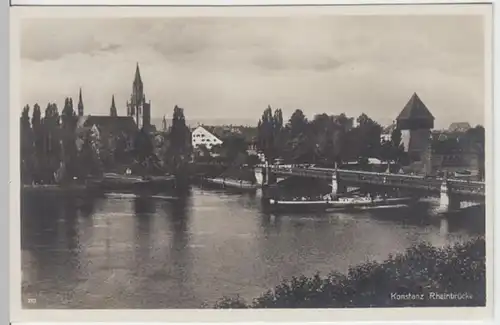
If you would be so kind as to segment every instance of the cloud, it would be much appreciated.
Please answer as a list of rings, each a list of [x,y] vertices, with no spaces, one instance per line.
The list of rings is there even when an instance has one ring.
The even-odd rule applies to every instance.
[[[76,97],[79,87],[83,88],[86,111],[95,114],[107,114],[113,93],[121,114],[125,113],[125,102],[129,98],[136,62],[140,62],[146,95],[152,102],[154,116],[169,115],[176,104],[185,108],[188,116],[197,117],[257,118],[268,104],[283,108],[286,115],[299,107],[310,115],[321,112],[357,115],[364,112],[384,123],[389,122],[397,115],[413,92],[417,92],[436,117],[436,124],[443,126],[458,120],[468,120],[473,124],[482,123],[484,102],[484,51],[482,21],[479,17],[443,16],[346,16],[336,17],[221,18],[88,19],[28,20],[23,22],[21,82],[22,102],[32,104],[38,102],[43,106],[48,101],[63,102],[66,96]]]

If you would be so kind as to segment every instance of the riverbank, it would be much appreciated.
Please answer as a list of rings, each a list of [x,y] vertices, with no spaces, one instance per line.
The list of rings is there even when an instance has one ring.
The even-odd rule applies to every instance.
[[[347,274],[333,273],[325,277],[317,275],[310,277],[301,276],[285,280],[279,285],[263,294],[249,303],[238,297],[223,297],[214,305],[216,309],[239,308],[333,308],[360,307],[461,306],[484,306],[486,297],[486,282],[485,245],[484,238],[476,238],[465,243],[438,249],[428,244],[422,244],[409,248],[405,253],[390,257],[382,263],[368,262],[349,269]]]

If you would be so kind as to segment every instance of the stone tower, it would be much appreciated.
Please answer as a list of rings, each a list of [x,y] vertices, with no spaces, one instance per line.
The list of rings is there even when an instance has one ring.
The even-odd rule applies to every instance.
[[[135,76],[133,83],[132,92],[130,100],[127,104],[127,115],[133,117],[139,129],[145,127],[149,127],[151,122],[151,106],[150,102],[146,102],[146,98],[144,93],[143,84],[140,73],[139,65],[137,62]]]
[[[431,166],[431,131],[434,126],[434,117],[415,92],[404,108],[396,119],[397,127],[401,130],[404,149],[407,153],[410,160],[410,163],[421,162],[425,172],[429,174]]]
[[[84,114],[84,107],[82,97],[82,91],[80,87],[79,94],[79,100],[77,109],[78,111],[78,116],[83,116]]]

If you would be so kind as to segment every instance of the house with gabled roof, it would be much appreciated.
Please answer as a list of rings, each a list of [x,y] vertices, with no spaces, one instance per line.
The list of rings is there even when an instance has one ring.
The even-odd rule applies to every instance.
[[[210,132],[204,127],[203,126],[199,126],[193,130],[192,133],[192,144],[193,148],[197,148],[203,145],[204,146],[208,149],[210,149],[216,145],[220,145],[224,142],[223,141],[217,137],[217,136]]]

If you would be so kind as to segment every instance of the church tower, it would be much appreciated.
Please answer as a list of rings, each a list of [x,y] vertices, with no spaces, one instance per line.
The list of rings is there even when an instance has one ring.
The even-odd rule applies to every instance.
[[[78,108],[77,107],[78,112],[78,116],[83,116],[84,114],[84,107],[82,97],[82,91],[80,87],[79,93],[79,97]]]
[[[146,98],[144,92],[144,88],[140,72],[139,65],[137,62],[135,75],[132,87],[132,92],[130,100],[127,104],[127,115],[133,117],[139,129],[145,127],[149,127],[151,122],[151,111],[150,102],[146,102]]]
[[[110,116],[114,117],[118,116],[116,107],[115,103],[115,99],[113,94],[112,96],[112,101],[110,109]]]
[[[164,114],[162,122],[162,130],[165,131],[167,130],[167,124],[166,117]]]

